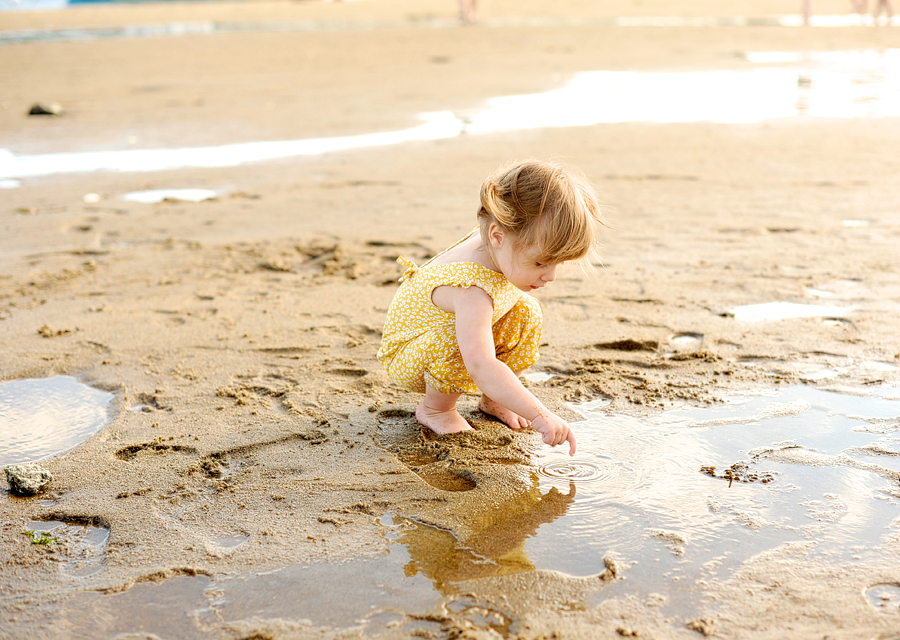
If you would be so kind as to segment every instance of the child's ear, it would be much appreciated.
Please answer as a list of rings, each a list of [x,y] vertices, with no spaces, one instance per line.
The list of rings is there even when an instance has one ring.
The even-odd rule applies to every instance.
[[[496,223],[491,223],[489,230],[488,237],[492,248],[499,249],[502,245],[504,238],[504,230]]]

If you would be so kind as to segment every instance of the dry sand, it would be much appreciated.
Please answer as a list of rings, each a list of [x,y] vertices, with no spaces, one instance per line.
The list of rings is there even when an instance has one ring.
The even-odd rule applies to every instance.
[[[565,510],[566,496],[536,497],[525,470],[538,437],[509,431],[466,408],[479,430],[469,435],[439,439],[421,433],[411,413],[418,399],[392,386],[375,360],[381,325],[399,274],[397,254],[420,262],[473,227],[479,183],[498,164],[524,156],[558,160],[581,169],[600,191],[609,225],[596,275],[569,273],[539,297],[546,313],[545,344],[537,369],[558,374],[538,392],[551,407],[607,393],[615,411],[639,416],[666,407],[713,402],[730,393],[793,382],[809,367],[875,361],[899,364],[900,118],[730,125],[633,123],[466,136],[222,168],[136,173],[79,173],[22,179],[22,187],[0,191],[0,377],[5,380],[66,374],[117,393],[112,422],[77,449],[45,463],[55,477],[48,494],[34,499],[4,498],[0,503],[1,637],[65,637],[66,627],[49,623],[77,591],[119,593],[143,582],[381,556],[389,547],[379,519],[387,513],[437,525],[486,555],[508,553],[541,523]],[[547,90],[579,71],[732,69],[745,51],[825,51],[900,47],[900,30],[887,28],[616,28],[603,21],[615,15],[763,16],[797,11],[783,2],[483,2],[481,25],[460,28],[454,2],[383,0],[353,3],[313,2],[88,6],[61,11],[0,13],[0,30],[92,28],[205,20],[223,24],[304,23],[316,29],[0,44],[0,145],[18,154],[200,145],[369,133],[412,127],[419,112],[474,109],[490,97]],[[462,595],[506,616],[501,635],[518,638],[676,637],[771,638],[895,638],[900,612],[877,612],[862,595],[866,586],[900,579],[899,541],[888,539],[880,562],[832,566],[812,558],[807,544],[789,545],[751,560],[728,582],[696,586],[706,597],[701,609],[668,618],[654,599],[610,599],[584,606],[621,574],[614,560],[600,576],[576,579],[552,572],[449,576],[423,634],[451,638],[495,638],[498,630],[470,623],[451,605]],[[62,574],[47,549],[29,544],[20,534],[36,518],[98,523],[111,528],[105,570],[77,581]],[[829,324],[813,319],[748,324],[724,313],[738,305],[773,301],[812,302],[805,290],[850,282],[853,321]],[[353,638],[359,631],[249,619],[204,627],[205,638]],[[218,188],[224,195],[208,202],[141,204],[120,199],[131,190],[182,187]],[[703,349],[674,358],[663,355],[673,335],[702,334]],[[897,383],[896,372],[857,372],[843,386]],[[63,103],[62,117],[27,117],[30,105],[40,100]],[[214,541],[238,533],[249,540],[234,552]],[[845,13],[844,2],[816,4],[817,12]],[[407,626],[378,637],[405,637],[416,630]],[[845,227],[847,220],[871,220],[870,226]],[[134,404],[151,405],[151,412],[127,411]]]

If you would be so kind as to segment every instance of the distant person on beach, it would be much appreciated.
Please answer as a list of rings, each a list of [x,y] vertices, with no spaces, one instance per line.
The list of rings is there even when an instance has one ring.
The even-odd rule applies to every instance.
[[[803,18],[803,23],[809,25],[812,12],[812,0],[802,0],[801,7],[801,11]]]
[[[472,429],[455,407],[462,394],[482,392],[478,408],[514,429],[530,426],[541,434],[544,443],[554,446],[568,442],[570,455],[574,455],[577,440],[565,420],[554,414],[523,386],[518,376],[538,360],[543,312],[531,293],[554,282],[562,264],[574,261],[588,266],[595,248],[597,225],[603,223],[594,190],[583,179],[566,172],[556,164],[530,160],[502,168],[485,180],[480,191],[481,205],[477,213],[478,227],[422,266],[397,258],[406,268],[387,315],[378,357],[392,379],[406,389],[425,394],[415,413],[418,422],[440,435]]]
[[[477,20],[477,0],[459,0],[461,17],[463,24],[474,24]]]
[[[893,11],[892,0],[875,0],[875,8],[873,12],[873,18],[877,20],[883,8],[889,22],[894,15]],[[801,5],[801,10],[804,24],[809,24],[812,13],[812,0],[802,0]],[[855,13],[861,16],[865,14],[867,10],[868,0],[850,0]]]
[[[872,16],[876,19],[879,17],[883,7],[886,17],[890,20],[894,15],[892,3],[892,0],[875,0],[875,5]],[[861,15],[865,14],[867,10],[868,0],[851,0],[852,3],[856,12]]]

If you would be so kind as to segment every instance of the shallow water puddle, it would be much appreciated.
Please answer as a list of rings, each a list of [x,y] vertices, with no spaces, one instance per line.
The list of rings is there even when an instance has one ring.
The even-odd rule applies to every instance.
[[[740,306],[732,309],[730,313],[735,319],[749,322],[772,321],[800,318],[817,318],[840,319],[852,312],[853,307],[841,307],[782,302],[774,302]]]
[[[669,411],[644,420],[609,413],[606,399],[576,406],[587,418],[576,424],[580,452],[572,459],[563,450],[540,448],[532,475],[535,490],[498,522],[489,522],[463,545],[449,532],[388,513],[379,520],[389,544],[387,554],[335,564],[292,565],[261,573],[247,573],[213,580],[203,576],[182,576],[157,584],[141,584],[119,594],[78,593],[64,604],[61,616],[73,630],[88,629],[105,637],[132,632],[182,638],[206,637],[218,625],[254,619],[259,623],[278,621],[304,627],[328,626],[357,629],[362,637],[390,631],[416,636],[440,630],[426,615],[459,581],[543,569],[589,577],[604,572],[604,555],[614,554],[625,578],[598,589],[594,603],[615,596],[662,594],[669,613],[686,615],[696,610],[704,582],[723,580],[754,555],[791,541],[815,541],[820,557],[846,563],[879,552],[879,541],[892,530],[900,505],[900,391],[880,387],[849,396],[804,386],[777,389],[763,395],[732,398],[720,406]],[[463,595],[444,604],[480,628],[506,634],[512,622],[503,612]],[[900,586],[872,585],[866,594],[875,607],[888,610],[900,603]],[[242,534],[221,542],[243,546],[249,539]]]
[[[440,629],[436,624],[404,615],[398,611],[426,613],[441,598],[428,579],[405,569],[410,557],[402,552],[403,546],[392,545],[397,548],[387,555],[335,564],[294,565],[260,573],[249,573],[213,580],[205,576],[176,576],[159,584],[141,583],[124,592],[106,595],[96,592],[80,592],[69,599],[54,619],[62,619],[73,632],[72,638],[112,637],[128,633],[180,639],[207,638],[213,628],[238,621],[282,621],[302,627],[327,626],[356,629],[365,634],[383,633],[388,630],[427,633]]]
[[[131,192],[127,193],[122,196],[122,200],[144,203],[159,203],[167,201],[198,202],[214,199],[220,195],[218,191],[208,189],[196,188],[182,188],[180,189],[157,189]]]
[[[619,593],[664,593],[676,610],[695,601],[698,581],[725,579],[750,557],[788,541],[816,541],[817,553],[843,562],[875,552],[900,512],[900,410],[895,390],[875,389],[863,397],[828,392],[811,387],[789,387],[762,396],[735,398],[721,406],[667,412],[653,419],[642,420],[595,411],[585,411],[586,420],[575,424],[580,450],[574,459],[557,450],[540,450],[538,464],[542,489],[576,487],[574,499],[565,516],[545,525],[526,544],[527,555],[537,568],[558,570],[576,576],[596,575],[604,569],[602,558],[607,551],[615,553],[629,578],[608,588],[602,598]]]
[[[10,464],[33,462],[62,453],[74,447],[101,429],[109,420],[107,408],[114,394],[82,384],[71,376],[56,376],[51,378],[14,380],[0,383],[0,467]]]
[[[866,595],[870,603],[877,609],[887,611],[895,611],[900,609],[900,585],[894,584],[879,584],[871,587],[866,591]]]
[[[54,521],[30,521],[27,533],[34,544],[64,546],[66,551],[57,558],[62,564],[63,573],[75,577],[84,577],[96,574],[104,569],[106,562],[106,550],[109,538],[109,528],[86,523]]]
[[[418,140],[433,140],[458,136],[462,127],[459,122],[449,111],[423,115],[426,124],[399,131],[374,133],[327,138],[316,138],[297,140],[249,142],[213,146],[170,149],[134,149],[93,152],[52,153],[27,156],[19,156],[0,148],[0,178],[16,178],[76,172],[109,171],[124,172],[145,172],[198,167],[208,168],[237,166],[246,163],[305,156],[315,156],[330,152],[396,144]]]
[[[225,167],[274,159],[318,155],[342,150],[400,144],[411,141],[451,138],[466,134],[496,133],[538,128],[586,126],[608,123],[635,122],[677,123],[682,122],[752,123],[781,118],[804,117],[833,118],[900,117],[900,48],[881,51],[853,51],[822,53],[747,53],[747,69],[681,72],[591,71],[577,74],[559,88],[541,93],[496,97],[477,109],[420,114],[424,124],[399,131],[300,140],[252,142],[178,149],[134,149],[93,152],[54,153],[25,156],[0,148],[0,180],[61,173],[99,171],[145,172],[195,167]]]
[[[784,57],[776,58],[751,53],[746,55],[753,68],[737,70],[674,72],[595,71],[578,74],[564,87],[543,93],[501,97],[490,100],[487,107],[465,118],[465,133],[482,133],[546,127],[581,126],[620,122],[694,122],[753,123],[772,119],[805,116],[828,118],[853,118],[900,115],[900,49],[886,51],[838,52],[831,54],[798,54],[790,66],[784,66]]]
[[[66,629],[66,637],[75,640],[89,640],[99,638],[112,638],[129,633],[142,638],[153,637],[184,640],[201,640],[209,637],[208,633],[203,633],[196,623],[197,612],[194,607],[203,605],[202,590],[211,581],[205,576],[176,576],[161,583],[145,582],[137,584],[125,592],[109,595],[93,591],[80,592],[66,602],[46,620],[57,628]]]

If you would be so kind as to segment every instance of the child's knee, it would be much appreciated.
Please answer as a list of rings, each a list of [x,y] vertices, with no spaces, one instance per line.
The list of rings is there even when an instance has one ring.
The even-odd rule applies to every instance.
[[[538,302],[529,296],[525,296],[515,305],[511,311],[494,326],[494,338],[497,358],[508,363],[518,355],[529,354],[527,360],[536,360],[538,347],[541,339],[542,321],[542,313]]]
[[[538,302],[530,296],[524,296],[496,325],[500,332],[518,334],[523,335],[532,333],[536,331],[539,332],[542,325],[542,311]]]

